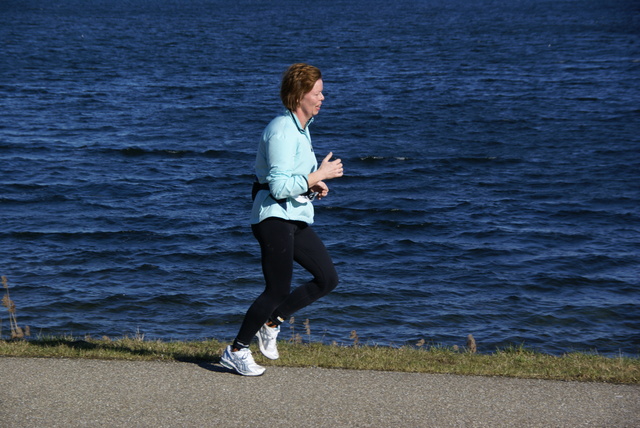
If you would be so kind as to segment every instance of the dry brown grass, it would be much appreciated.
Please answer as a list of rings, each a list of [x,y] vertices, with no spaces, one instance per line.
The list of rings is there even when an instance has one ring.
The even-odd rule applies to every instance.
[[[27,325],[24,330],[18,325],[16,313],[16,306],[10,296],[9,289],[8,280],[6,276],[2,276],[1,279],[2,283],[5,293],[2,299],[2,305],[7,308],[9,315],[10,331],[10,335],[11,339],[20,339],[30,335],[30,329]]]

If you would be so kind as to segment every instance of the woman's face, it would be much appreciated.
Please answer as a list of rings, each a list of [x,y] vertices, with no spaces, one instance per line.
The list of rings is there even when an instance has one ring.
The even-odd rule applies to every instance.
[[[324,97],[322,93],[323,89],[323,84],[322,79],[318,79],[315,83],[311,91],[305,94],[301,100],[299,105],[298,110],[303,116],[307,121],[319,113]]]

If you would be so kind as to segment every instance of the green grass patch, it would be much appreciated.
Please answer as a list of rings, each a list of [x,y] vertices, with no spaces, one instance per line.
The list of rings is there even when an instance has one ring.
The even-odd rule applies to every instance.
[[[281,358],[275,361],[266,359],[255,348],[253,353],[257,363],[266,366],[305,367],[319,367],[333,369],[367,370],[484,376],[499,376],[571,381],[585,381],[636,384],[640,383],[640,359],[625,357],[612,358],[586,353],[569,353],[562,356],[554,356],[533,351],[520,347],[512,347],[489,354],[481,354],[462,351],[454,348],[405,346],[397,348],[365,345],[353,346],[330,345],[318,343],[294,343],[281,340],[278,345]],[[153,341],[140,338],[124,338],[115,340],[86,338],[81,340],[70,337],[42,337],[34,340],[0,340],[0,356],[9,357],[81,358],[150,361],[172,361],[217,363],[227,343],[214,340],[185,342],[179,341]]]

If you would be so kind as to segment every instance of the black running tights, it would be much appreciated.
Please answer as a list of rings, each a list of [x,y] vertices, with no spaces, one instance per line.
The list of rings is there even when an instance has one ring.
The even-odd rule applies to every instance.
[[[307,306],[332,291],[338,285],[338,276],[331,258],[322,242],[310,226],[303,222],[288,221],[280,218],[268,218],[257,224],[252,225],[252,230],[261,247],[262,268],[266,284],[265,290],[248,309],[233,346],[247,346],[264,323],[277,317],[285,320],[298,310]],[[291,286],[294,261],[312,274],[313,279],[291,291]]]

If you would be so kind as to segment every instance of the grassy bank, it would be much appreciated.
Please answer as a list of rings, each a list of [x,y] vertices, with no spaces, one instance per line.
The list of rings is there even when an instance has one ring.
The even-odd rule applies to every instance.
[[[278,343],[281,357],[277,362],[266,359],[258,352],[254,352],[255,360],[263,366],[318,367],[338,369],[373,370],[408,372],[511,377],[574,381],[588,381],[635,384],[640,383],[640,359],[623,357],[611,358],[586,353],[572,353],[557,357],[532,351],[519,347],[499,350],[491,354],[479,354],[438,347],[404,347],[398,348],[371,346],[343,346],[314,343],[294,343],[283,341]],[[116,340],[87,338],[82,340],[66,337],[55,337],[30,340],[0,340],[0,356],[16,357],[81,358],[131,360],[152,360],[217,363],[226,343],[215,341],[171,342],[125,338]]]
[[[469,335],[466,348],[462,351],[456,346],[449,348],[424,346],[425,341],[421,340],[416,346],[390,347],[360,345],[356,331],[352,331],[350,346],[312,342],[308,318],[303,324],[307,337],[306,344],[300,334],[295,333],[294,318],[290,318],[291,337],[289,341],[283,340],[278,342],[281,358],[276,361],[267,360],[258,352],[254,352],[255,360],[263,366],[316,367],[335,369],[370,370],[484,376],[498,376],[573,381],[585,381],[640,384],[640,358],[617,357],[609,358],[594,354],[570,353],[559,357],[528,350],[523,347],[514,347],[498,350],[491,354],[477,354],[475,340]],[[2,340],[2,323],[0,318],[0,357],[75,358],[152,361],[175,361],[199,363],[218,363],[220,355],[228,344],[214,340],[204,341],[154,341],[144,340],[144,335],[114,340],[107,338],[40,337],[32,340],[24,339],[30,335],[29,327],[21,328],[16,317],[16,305],[10,297],[8,279],[2,275],[1,280],[3,291],[2,304],[9,312],[9,329],[11,340]]]

